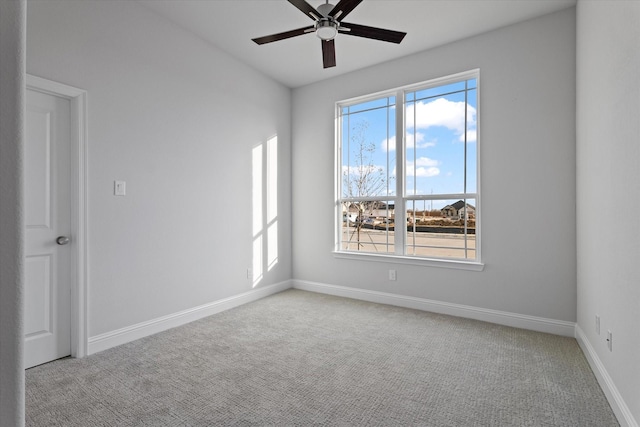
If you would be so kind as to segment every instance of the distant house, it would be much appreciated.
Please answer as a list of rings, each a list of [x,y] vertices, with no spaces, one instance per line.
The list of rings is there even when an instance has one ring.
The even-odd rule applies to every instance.
[[[463,219],[465,216],[465,204],[461,199],[453,204],[448,205],[441,209],[442,215],[443,217],[453,219]],[[475,207],[467,203],[466,206],[466,219],[471,219],[475,218]]]
[[[390,218],[394,216],[395,205],[391,204],[387,204],[383,202],[376,202],[372,207],[370,215],[374,217]]]
[[[347,207],[344,203],[342,209],[343,221],[347,221],[354,222],[356,221],[359,215],[359,211],[357,206],[355,204],[351,204]]]
[[[355,223],[361,215],[363,221],[369,218],[393,218],[394,214],[395,205],[382,202],[361,202],[363,203],[354,202],[352,203],[343,203],[342,208],[343,221],[348,220]]]

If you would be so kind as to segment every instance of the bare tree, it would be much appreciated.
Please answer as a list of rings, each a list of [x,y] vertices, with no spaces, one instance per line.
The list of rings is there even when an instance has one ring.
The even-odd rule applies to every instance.
[[[388,179],[384,167],[374,164],[373,156],[376,149],[375,143],[367,140],[367,131],[370,123],[361,120],[354,126],[351,135],[348,155],[349,159],[347,168],[343,170],[343,198],[357,198],[378,196],[387,194],[387,187]],[[354,207],[357,211],[357,216],[354,222],[354,230],[352,234],[356,239],[358,249],[362,248],[361,239],[361,230],[364,224],[364,220],[370,216],[382,203],[378,201],[358,200],[343,203],[347,214],[346,221],[351,220],[348,214]]]

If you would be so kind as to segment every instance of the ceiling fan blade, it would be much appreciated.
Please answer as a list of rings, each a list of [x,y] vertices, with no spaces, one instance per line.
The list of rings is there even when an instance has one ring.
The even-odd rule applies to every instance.
[[[340,21],[350,13],[354,8],[360,4],[364,0],[340,0],[336,6],[330,11],[329,15],[334,18],[338,21]]]
[[[322,15],[313,7],[308,3],[304,0],[287,0],[292,4],[310,18],[314,20],[319,20]]]
[[[341,22],[341,34],[343,34],[373,39],[399,44],[402,41],[406,34],[407,33],[402,32],[354,24]],[[345,32],[344,29],[348,29]]]
[[[325,68],[336,67],[335,47],[335,43],[334,38],[330,40],[321,40],[322,47],[323,63],[323,67]]]
[[[301,28],[280,33],[251,39],[256,43],[260,45],[281,40],[301,35],[312,32],[314,30],[314,26],[310,26]]]

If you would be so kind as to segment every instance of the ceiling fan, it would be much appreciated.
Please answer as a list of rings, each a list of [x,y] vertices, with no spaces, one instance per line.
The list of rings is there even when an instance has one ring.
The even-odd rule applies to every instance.
[[[327,2],[316,9],[304,0],[287,0],[293,5],[314,21],[314,25],[267,36],[251,39],[256,43],[260,45],[310,33],[314,32],[321,40],[323,63],[324,68],[334,67],[336,63],[335,54],[335,38],[338,33],[390,42],[399,44],[407,33],[390,30],[349,23],[341,21],[364,0],[340,0],[335,6]]]

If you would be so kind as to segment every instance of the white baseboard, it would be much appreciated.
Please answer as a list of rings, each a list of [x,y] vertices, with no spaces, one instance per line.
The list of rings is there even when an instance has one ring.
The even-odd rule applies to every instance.
[[[89,355],[151,335],[179,326],[183,325],[220,312],[246,304],[293,287],[291,281],[286,281],[256,289],[237,295],[165,316],[147,321],[92,337],[88,341],[87,354]]]
[[[639,427],[638,423],[634,418],[624,400],[618,391],[614,383],[587,337],[580,327],[576,324],[575,331],[575,336],[605,395],[621,426],[626,427]]]
[[[575,323],[520,314],[457,304],[368,290],[297,280],[293,280],[293,287],[298,289],[385,304],[456,316],[489,322],[508,326],[571,337],[575,337]]]

